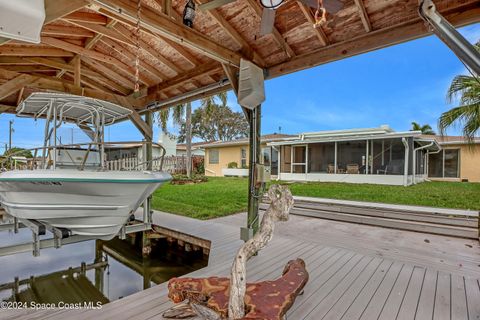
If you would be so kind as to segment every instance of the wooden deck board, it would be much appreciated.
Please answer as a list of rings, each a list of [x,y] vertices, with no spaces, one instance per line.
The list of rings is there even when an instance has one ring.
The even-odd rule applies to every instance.
[[[305,260],[310,277],[309,282],[288,313],[288,319],[343,319],[347,320],[362,319],[480,319],[480,271],[476,270],[474,263],[478,266],[478,247],[470,248],[468,239],[462,243],[457,239],[445,241],[438,236],[415,234],[412,240],[409,233],[398,233],[394,230],[387,236],[373,227],[355,226],[354,231],[345,225],[313,219],[292,217],[295,223],[278,224],[273,241],[247,264],[248,281],[259,281],[277,278],[288,260],[300,257]],[[238,225],[244,223],[244,216],[239,215],[211,221],[201,221],[162,213],[154,215],[154,221],[164,227],[211,241],[209,266],[186,275],[190,277],[219,276],[228,276],[233,258],[240,245]],[[105,305],[101,310],[14,311],[0,312],[0,319],[36,319],[61,320],[133,319],[137,320],[162,319],[161,314],[173,305],[167,297],[167,287],[165,283]],[[422,237],[434,239],[436,243],[430,244],[420,241]],[[459,268],[455,259],[468,266]],[[423,243],[426,248],[419,248],[417,243]],[[377,237],[377,241],[372,241],[372,237]]]

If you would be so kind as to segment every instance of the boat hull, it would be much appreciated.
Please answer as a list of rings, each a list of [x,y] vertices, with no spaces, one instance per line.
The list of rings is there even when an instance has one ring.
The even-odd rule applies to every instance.
[[[170,175],[165,173],[127,171],[93,172],[79,172],[75,170],[58,170],[12,171],[0,174],[0,202],[8,214],[21,219],[34,219],[48,224],[55,227],[69,229],[73,234],[92,237],[107,240],[113,238],[127,221],[132,213],[161,185],[171,179]]]

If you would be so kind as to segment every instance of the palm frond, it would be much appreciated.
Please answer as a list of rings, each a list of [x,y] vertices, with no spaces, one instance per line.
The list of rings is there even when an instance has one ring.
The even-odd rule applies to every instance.
[[[156,117],[159,124],[159,128],[165,133],[169,133],[168,132],[167,124],[170,112],[170,109],[162,109],[157,113],[157,117]]]
[[[185,109],[185,105],[183,104],[182,104],[175,106],[172,110],[172,119],[176,125],[181,126],[184,120]]]

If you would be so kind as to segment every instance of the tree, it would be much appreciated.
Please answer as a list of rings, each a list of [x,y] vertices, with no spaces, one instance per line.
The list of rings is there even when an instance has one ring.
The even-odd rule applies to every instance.
[[[458,75],[453,80],[447,92],[447,100],[450,104],[457,98],[459,98],[459,106],[455,107],[450,110],[442,113],[437,124],[442,135],[445,133],[448,128],[457,124],[461,126],[463,134],[466,140],[472,142],[477,135],[480,127],[480,80],[478,75],[473,75],[469,76],[465,75]],[[475,46],[478,51],[480,51],[480,40]]]
[[[15,156],[28,158],[32,158],[33,156],[30,150],[29,150],[22,148],[17,147],[13,147],[10,149],[5,151],[3,155],[4,157]]]
[[[247,137],[248,135],[248,123],[241,112],[234,112],[229,106],[213,103],[208,105],[204,105],[193,112],[192,117],[192,135],[204,141],[230,141],[235,139]],[[185,125],[182,125],[179,137],[179,142],[185,141]]]
[[[174,123],[179,126],[185,126],[186,155],[187,159],[186,164],[186,169],[187,177],[191,179],[191,171],[192,167],[191,158],[192,131],[191,124],[192,110],[190,101],[189,103],[178,105],[171,109],[165,109],[161,110],[158,114],[158,118],[161,130],[168,134],[167,122],[170,116],[172,116]]]
[[[416,122],[412,122],[412,129],[409,131],[420,131],[423,133],[421,134],[430,135],[435,135],[435,133],[430,125],[426,124],[425,125],[421,125]]]

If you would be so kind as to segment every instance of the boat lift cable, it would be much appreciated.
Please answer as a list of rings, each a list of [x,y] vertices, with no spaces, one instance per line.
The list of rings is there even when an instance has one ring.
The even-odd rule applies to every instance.
[[[480,74],[480,54],[473,45],[466,40],[436,9],[436,7],[432,0],[419,0],[419,7],[418,11],[421,18],[430,26],[432,31],[447,45],[462,62],[472,75],[478,81],[478,77]]]

